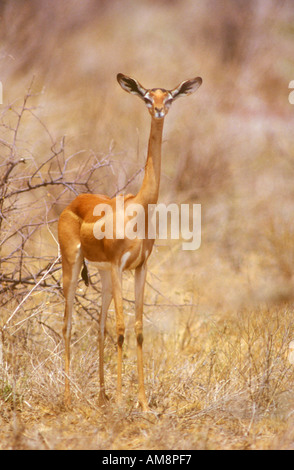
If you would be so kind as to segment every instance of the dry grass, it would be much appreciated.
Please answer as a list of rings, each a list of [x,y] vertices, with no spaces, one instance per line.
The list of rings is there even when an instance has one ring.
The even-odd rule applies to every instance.
[[[292,2],[214,0],[195,2],[188,0],[127,2],[95,0],[55,2],[55,9],[43,1],[22,2],[16,0],[1,3],[1,41],[0,60],[4,102],[1,107],[0,164],[1,215],[0,328],[0,449],[293,449],[294,369],[287,359],[289,343],[293,340],[294,209],[293,166],[294,137],[291,127],[294,109],[288,102],[288,84],[294,77],[292,52],[294,11]],[[141,181],[149,129],[149,117],[141,103],[120,91],[115,79],[117,71],[134,76],[146,86],[172,87],[182,80],[200,74],[205,81],[196,96],[176,103],[166,120],[163,152],[161,202],[197,202],[202,204],[202,246],[197,252],[182,252],[180,242],[158,243],[150,261],[145,302],[145,353],[146,387],[152,413],[142,414],[136,404],[137,387],[132,274],[125,275],[124,289],[127,332],[124,348],[124,404],[119,408],[115,405],[116,359],[114,312],[110,308],[105,356],[106,382],[111,402],[105,410],[97,406],[98,374],[98,307],[100,300],[99,278],[92,271],[93,288],[78,286],[72,345],[72,410],[64,409],[62,398],[64,384],[62,327],[63,305],[60,284],[60,264],[57,258],[56,219],[75,191],[106,192],[111,195],[121,188],[128,192],[136,191]],[[32,88],[25,112],[20,112],[30,83]],[[23,194],[32,173],[31,186],[41,185]],[[50,184],[61,177],[69,186]]]

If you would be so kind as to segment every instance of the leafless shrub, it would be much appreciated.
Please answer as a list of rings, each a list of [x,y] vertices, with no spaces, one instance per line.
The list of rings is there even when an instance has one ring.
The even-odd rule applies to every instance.
[[[55,207],[57,203],[61,203],[68,191],[74,196],[82,192],[91,192],[90,181],[101,168],[109,164],[109,160],[105,158],[100,161],[96,155],[91,154],[81,161],[76,162],[78,153],[67,156],[64,137],[59,143],[52,143],[49,153],[44,159],[37,160],[29,151],[24,148],[25,142],[20,142],[18,135],[26,112],[33,114],[33,109],[27,106],[31,93],[30,89],[21,106],[14,106],[6,110],[2,118],[1,126],[6,132],[6,138],[0,141],[2,149],[1,160],[0,213],[1,245],[1,293],[2,307],[10,305],[13,301],[23,297],[23,287],[29,288],[38,286],[42,288],[51,288],[56,287],[56,280],[54,275],[59,269],[58,247],[54,228],[57,218]],[[11,120],[11,115],[16,118],[16,126],[7,125]],[[45,243],[49,243],[45,252],[43,248]]]
[[[34,96],[31,85],[20,106],[16,103],[4,109],[1,117],[0,204],[0,247],[1,251],[0,268],[0,299],[1,321],[0,355],[1,375],[1,395],[5,402],[11,400],[16,403],[15,381],[20,377],[24,362],[30,360],[26,355],[28,344],[30,351],[34,350],[35,341],[44,333],[56,342],[55,348],[57,352],[61,340],[60,332],[55,330],[54,324],[47,322],[47,317],[42,317],[43,312],[64,301],[61,294],[60,277],[61,263],[56,236],[56,224],[58,216],[58,207],[63,207],[67,202],[69,193],[71,198],[82,192],[92,192],[93,179],[97,184],[97,178],[102,168],[111,164],[109,156],[98,157],[93,151],[82,151],[67,155],[65,137],[55,143],[44,123],[40,122],[35,110],[30,103]],[[39,123],[46,138],[49,136],[50,145],[45,156],[36,159],[23,137],[23,130],[28,115]],[[91,276],[92,289],[79,290],[77,297],[77,305],[84,314],[97,321],[97,296],[100,292],[98,277]],[[38,362],[46,362],[46,358],[38,358]],[[81,152],[84,158],[79,160]]]
[[[64,302],[61,283],[61,261],[57,236],[57,222],[59,213],[79,193],[92,193],[99,185],[99,181],[103,186],[103,169],[111,167],[114,172],[115,163],[111,159],[111,154],[96,155],[92,150],[82,150],[68,154],[65,137],[55,142],[44,122],[39,119],[35,108],[30,103],[34,98],[32,83],[21,104],[16,103],[5,108],[1,116],[0,205],[0,247],[1,251],[0,268],[0,401],[15,410],[26,392],[34,393],[34,382],[24,379],[28,365],[32,364],[31,374],[37,379],[39,397],[45,396],[52,384],[52,403],[59,394],[54,392],[63,384],[62,361],[63,342],[61,331]],[[85,358],[77,357],[77,383],[73,378],[73,388],[79,395],[86,374],[91,377],[97,366],[98,354],[93,346],[97,341],[98,315],[98,306],[100,294],[100,280],[96,271],[89,269],[91,287],[88,289],[80,278],[75,300],[76,310],[90,322],[86,329],[86,334],[95,326],[93,334],[95,338],[88,346],[91,359],[85,366]],[[31,149],[30,143],[26,142],[24,130],[28,117],[39,125],[43,133],[44,140],[49,142],[49,146],[43,145],[45,156],[35,156]],[[139,169],[117,189],[117,193],[123,191],[137,176],[142,170]],[[83,331],[78,339],[73,336],[73,350],[76,343],[80,344],[85,334]],[[110,347],[114,348],[111,338],[110,332]]]
[[[288,362],[288,345],[293,339],[293,142],[291,124],[293,109],[288,100],[288,84],[293,78],[293,1],[208,0],[204,2],[152,0],[122,2],[101,0],[31,1],[12,0],[0,3],[0,61],[4,103],[0,108],[0,223],[1,227],[0,308],[0,448],[201,449],[293,447],[293,365]],[[173,200],[203,203],[203,237],[201,249],[194,253],[158,246],[151,259],[145,307],[145,351],[146,387],[154,414],[141,416],[129,390],[137,387],[135,339],[133,333],[133,282],[126,288],[126,339],[124,347],[124,404],[119,409],[112,399],[106,411],[97,408],[98,373],[97,318],[100,292],[98,276],[91,271],[91,290],[80,281],[76,294],[73,322],[71,374],[74,410],[63,410],[63,342],[61,333],[64,304],[60,283],[61,274],[56,239],[56,221],[61,210],[77,193],[99,191],[112,195],[118,190],[124,190],[142,169],[148,118],[138,103],[121,96],[115,87],[115,73],[129,71],[142,81],[171,88],[186,75],[203,74],[205,86],[193,105],[182,102],[173,108],[168,119],[162,169],[162,197],[172,192]],[[109,321],[105,355],[106,380],[110,398],[115,396],[116,361],[113,322]],[[30,89],[24,103],[6,104],[21,95],[34,72],[34,88],[47,92],[36,98]],[[33,106],[43,106],[44,114]]]

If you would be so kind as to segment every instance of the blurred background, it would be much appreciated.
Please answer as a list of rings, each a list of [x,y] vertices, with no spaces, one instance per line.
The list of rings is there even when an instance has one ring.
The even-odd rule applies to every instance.
[[[197,253],[180,253],[183,271],[191,270],[186,283],[203,284],[200,295],[204,295],[208,287],[209,296],[214,299],[209,284],[213,282],[218,297],[236,296],[234,282],[241,282],[245,297],[284,298],[292,295],[292,279],[294,266],[293,187],[294,165],[293,106],[288,102],[289,82],[294,79],[294,7],[292,1],[258,0],[144,0],[140,1],[92,0],[50,0],[2,0],[0,6],[1,28],[0,66],[4,106],[21,100],[31,83],[35,113],[45,124],[54,142],[65,136],[67,152],[92,151],[100,158],[111,158],[111,168],[101,169],[98,179],[92,181],[92,192],[105,192],[110,195],[126,185],[131,176],[144,165],[149,128],[149,115],[138,100],[122,92],[116,81],[116,74],[120,72],[135,77],[146,87],[172,88],[185,79],[200,75],[204,83],[196,95],[175,103],[165,123],[163,151],[163,168],[160,200],[164,202],[196,202],[202,204],[202,246]],[[40,163],[48,155],[49,141],[37,121],[28,121],[19,134]],[[142,179],[142,172],[127,186],[127,192],[136,191]],[[71,192],[55,205],[57,215],[72,198]],[[175,249],[169,262],[179,265],[179,251]],[[211,281],[211,268],[216,275]]]
[[[284,354],[293,335],[294,214],[294,106],[289,103],[289,84],[294,78],[294,0],[0,0],[0,80],[3,86],[3,103],[0,107],[1,130],[0,141],[0,208],[5,217],[1,220],[2,274],[2,326],[9,324],[18,335],[18,358],[13,380],[8,373],[5,383],[14,383],[29,403],[53,403],[62,392],[62,362],[54,353],[62,342],[63,299],[60,293],[60,264],[49,264],[57,255],[56,231],[59,212],[80,192],[106,193],[111,196],[121,189],[124,193],[137,192],[142,180],[151,118],[140,100],[123,92],[115,80],[118,72],[135,77],[145,87],[173,88],[185,79],[201,76],[204,82],[196,94],[174,103],[165,121],[160,202],[199,203],[202,208],[202,244],[198,251],[181,251],[181,240],[158,241],[150,259],[145,308],[148,389],[155,407],[160,404],[170,410],[193,404],[193,414],[219,403],[224,410],[223,399],[236,400],[235,412],[239,419],[245,395],[252,410],[248,433],[255,418],[256,402],[267,411],[276,405],[275,397],[293,384]],[[97,351],[93,350],[97,335],[97,297],[100,291],[87,289],[80,282],[76,308],[80,315],[75,335],[85,334],[73,350],[73,369],[77,385],[75,393],[81,401],[78,386],[91,398],[97,391]],[[127,345],[133,310],[133,280],[126,280]],[[113,375],[108,377],[114,395],[115,379],[115,345],[109,341],[107,357]],[[17,355],[12,333],[3,342],[7,362]],[[131,358],[126,367],[129,386],[136,382],[128,368]],[[49,354],[44,345],[45,332],[53,349]],[[21,381],[21,366],[32,382]],[[37,279],[40,283],[33,296],[28,294]],[[174,445],[179,445],[180,429],[174,436]],[[150,446],[158,445],[153,432]],[[52,283],[44,276],[51,269]],[[219,383],[231,383],[226,390]],[[30,371],[30,364],[41,364]],[[228,418],[234,412],[230,404]],[[25,295],[29,300],[20,305]],[[171,395],[164,393],[169,386]]]

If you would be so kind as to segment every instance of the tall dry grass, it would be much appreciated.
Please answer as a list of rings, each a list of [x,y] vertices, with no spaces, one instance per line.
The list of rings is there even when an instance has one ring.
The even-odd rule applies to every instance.
[[[288,84],[294,78],[292,53],[294,9],[291,2],[214,0],[195,2],[188,0],[127,2],[95,0],[54,2],[13,0],[0,5],[0,79],[3,85],[4,104],[0,108],[1,249],[0,296],[1,313],[0,370],[0,448],[49,449],[91,448],[106,449],[293,449],[293,366],[287,360],[289,344],[293,338],[293,173],[293,108],[288,101]],[[139,100],[121,93],[115,78],[118,71],[134,76],[145,85],[171,88],[184,79],[199,75],[205,80],[197,95],[175,103],[165,122],[161,190],[161,202],[197,202],[202,204],[202,245],[197,252],[182,252],[180,242],[158,243],[150,260],[145,302],[145,353],[146,387],[153,414],[143,417],[135,401],[137,383],[135,358],[133,274],[124,277],[125,312],[127,329],[124,350],[124,403],[120,409],[115,404],[116,351],[113,307],[109,313],[105,356],[106,382],[111,404],[104,411],[97,407],[98,371],[98,325],[100,286],[96,272],[92,271],[92,289],[78,283],[73,329],[71,374],[73,397],[73,410],[63,409],[63,345],[62,334],[63,300],[60,283],[61,274],[56,241],[56,221],[61,211],[77,192],[135,192],[141,183],[149,129],[149,117]]]

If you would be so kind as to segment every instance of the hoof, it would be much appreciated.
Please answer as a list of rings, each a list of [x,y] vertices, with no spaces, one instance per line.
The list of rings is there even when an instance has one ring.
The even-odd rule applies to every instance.
[[[103,407],[107,405],[109,400],[108,396],[106,395],[104,391],[100,391],[98,401],[98,405],[101,407]]]
[[[70,408],[71,406],[71,399],[70,395],[71,394],[65,393],[64,398],[64,404],[65,408]]]
[[[143,412],[147,412],[151,411],[147,403],[140,403],[141,408]]]

